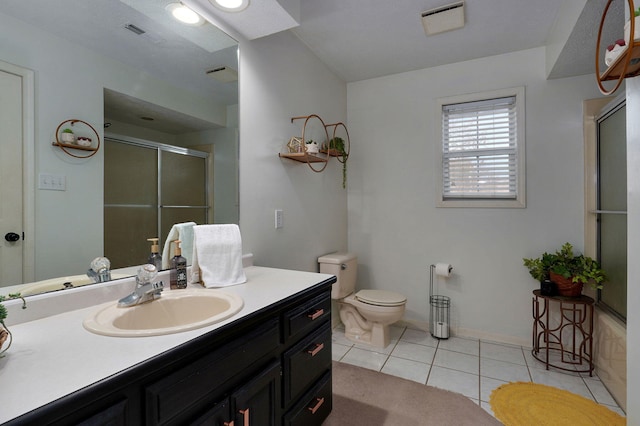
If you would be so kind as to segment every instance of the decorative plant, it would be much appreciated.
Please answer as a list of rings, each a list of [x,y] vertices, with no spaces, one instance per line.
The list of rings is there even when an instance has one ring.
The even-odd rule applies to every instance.
[[[63,131],[62,129],[62,133],[68,133],[73,134],[73,131],[71,129],[67,128],[66,127]]]
[[[594,289],[602,289],[602,284],[606,279],[606,274],[600,267],[599,263],[592,258],[582,255],[575,255],[571,244],[567,242],[558,250],[554,254],[544,253],[539,258],[523,259],[524,266],[527,267],[531,276],[538,281],[542,281],[549,278],[549,272],[554,272],[573,282],[589,283]]]
[[[334,137],[329,141],[328,148],[330,150],[335,150],[337,156],[342,157],[343,171],[343,182],[342,187],[346,189],[347,171],[347,160],[348,156],[345,149],[345,145],[344,140],[340,137]]]
[[[8,350],[11,345],[12,341],[12,335],[8,328],[4,322],[8,315],[8,311],[2,302],[9,300],[18,298],[22,299],[23,304],[21,309],[26,309],[26,302],[24,298],[18,293],[14,293],[7,296],[0,295],[0,325],[3,327],[0,330],[0,347],[5,340],[9,339],[8,345],[2,350],[0,350],[0,357]]]
[[[634,16],[636,17],[640,16],[640,7],[635,11],[634,12]]]

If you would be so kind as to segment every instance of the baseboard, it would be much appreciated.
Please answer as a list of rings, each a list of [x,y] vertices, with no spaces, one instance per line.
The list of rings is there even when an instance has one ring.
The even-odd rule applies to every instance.
[[[523,339],[515,337],[492,333],[480,330],[467,328],[456,328],[452,327],[449,334],[453,337],[470,338],[511,345],[522,346],[526,348],[531,348],[531,341],[528,339]],[[401,320],[396,323],[396,325],[429,332],[429,323],[424,321],[411,321]]]

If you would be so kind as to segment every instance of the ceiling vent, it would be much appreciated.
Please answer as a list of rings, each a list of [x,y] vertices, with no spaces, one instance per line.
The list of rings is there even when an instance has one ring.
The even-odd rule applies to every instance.
[[[432,35],[464,27],[464,1],[460,1],[452,4],[432,9],[422,13],[422,22],[426,35]]]
[[[233,82],[238,80],[238,75],[237,71],[229,67],[224,66],[205,71],[207,75],[219,81],[227,83],[229,82]]]
[[[123,27],[130,31],[138,35],[141,35],[145,33],[145,31],[135,25],[131,24],[127,24]]]

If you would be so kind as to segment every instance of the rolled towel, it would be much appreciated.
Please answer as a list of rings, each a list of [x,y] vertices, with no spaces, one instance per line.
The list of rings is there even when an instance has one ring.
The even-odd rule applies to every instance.
[[[201,282],[205,287],[221,287],[244,283],[246,279],[242,264],[242,247],[240,230],[237,224],[225,224],[221,225],[200,225],[194,226],[193,259],[189,283]]]
[[[187,259],[187,265],[192,265],[193,241],[193,227],[197,224],[194,222],[186,222],[173,225],[165,241],[162,253],[162,269],[169,269],[170,267],[171,258],[175,255],[175,245],[170,243],[175,240],[180,240],[182,256]]]

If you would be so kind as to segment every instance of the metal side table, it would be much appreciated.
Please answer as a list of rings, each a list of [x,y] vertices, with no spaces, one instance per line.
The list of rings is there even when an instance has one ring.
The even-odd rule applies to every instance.
[[[558,369],[573,372],[588,372],[591,377],[594,368],[593,359],[593,320],[594,298],[582,295],[577,297],[549,296],[542,295],[539,290],[534,290],[532,302],[533,306],[533,342],[532,357],[545,364],[547,371],[550,366]]]

